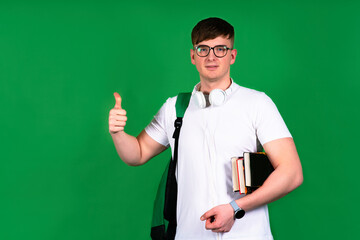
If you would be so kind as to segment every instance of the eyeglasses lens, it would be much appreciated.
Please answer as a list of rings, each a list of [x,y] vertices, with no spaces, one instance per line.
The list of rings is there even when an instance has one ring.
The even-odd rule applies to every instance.
[[[221,57],[225,56],[225,55],[227,51],[226,47],[222,46],[217,46],[219,47],[215,47],[214,50],[215,54],[217,57]]]
[[[208,55],[210,50],[210,47],[208,46],[200,46],[198,47],[197,48],[197,54],[200,56],[204,57]]]

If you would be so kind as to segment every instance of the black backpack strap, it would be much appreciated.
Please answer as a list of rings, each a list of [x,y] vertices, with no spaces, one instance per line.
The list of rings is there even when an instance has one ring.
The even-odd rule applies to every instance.
[[[154,206],[153,221],[153,225],[151,231],[151,236],[153,240],[172,240],[175,238],[177,222],[176,221],[177,192],[177,186],[176,175],[175,175],[178,156],[178,147],[181,125],[182,127],[182,120],[189,103],[191,97],[191,93],[179,93],[176,103],[176,113],[177,117],[174,123],[175,131],[174,129],[173,138],[175,139],[174,148],[174,155],[171,159],[167,168],[166,168],[160,183],[157,194]],[[159,208],[162,203],[164,203],[162,208],[163,212],[163,225],[154,225],[154,218],[158,223],[161,216],[156,215],[162,210]]]
[[[178,154],[178,143],[179,139],[180,131],[182,124],[183,117],[187,108],[191,97],[191,93],[179,93],[179,95],[178,95],[175,107],[176,107],[176,114],[177,118],[174,123],[175,131],[174,129],[173,138],[175,139],[174,150],[174,155],[173,160],[175,163],[175,168],[176,166]]]
[[[166,187],[165,196],[164,214],[164,218],[169,221],[168,229],[167,230],[166,239],[174,239],[175,237],[177,223],[176,220],[177,196],[176,165],[177,167],[178,153],[178,146],[181,127],[183,118],[191,96],[191,93],[179,93],[176,104],[176,110],[177,118],[174,123],[175,131],[174,129],[173,138],[175,139],[174,148],[174,153],[173,157],[170,162]]]

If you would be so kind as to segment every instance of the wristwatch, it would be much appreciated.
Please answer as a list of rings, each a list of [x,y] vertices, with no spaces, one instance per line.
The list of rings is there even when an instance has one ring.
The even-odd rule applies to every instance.
[[[245,215],[245,211],[237,205],[236,201],[234,199],[231,203],[230,201],[230,204],[234,210],[234,218],[236,219],[240,219]]]

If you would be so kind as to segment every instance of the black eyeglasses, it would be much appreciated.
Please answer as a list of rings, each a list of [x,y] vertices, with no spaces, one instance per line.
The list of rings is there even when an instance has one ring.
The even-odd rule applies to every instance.
[[[228,48],[227,46],[223,45],[219,45],[212,47],[205,45],[200,45],[196,47],[195,48],[196,54],[200,57],[205,57],[209,55],[211,49],[212,49],[215,56],[219,58],[220,58],[224,57],[227,53],[228,50],[232,50],[234,48]]]

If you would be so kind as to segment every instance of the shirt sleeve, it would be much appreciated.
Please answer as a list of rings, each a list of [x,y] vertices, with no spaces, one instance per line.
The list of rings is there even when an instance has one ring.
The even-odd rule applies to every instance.
[[[264,93],[261,93],[261,95],[257,102],[256,110],[257,109],[255,121],[255,126],[257,137],[262,145],[273,140],[279,139],[281,138],[292,137],[287,127],[276,106],[272,100]]]
[[[167,147],[169,146],[169,143],[168,138],[166,132],[166,116],[169,99],[162,105],[162,106],[158,112],[154,117],[147,127],[145,129],[146,133],[153,139],[157,142]]]

